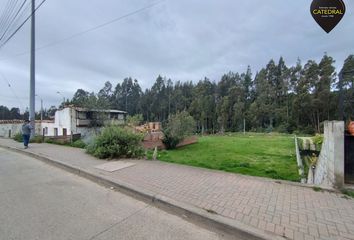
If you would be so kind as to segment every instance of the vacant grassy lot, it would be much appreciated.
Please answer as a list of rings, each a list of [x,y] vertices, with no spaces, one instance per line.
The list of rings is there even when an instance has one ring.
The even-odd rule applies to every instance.
[[[289,135],[251,134],[246,135],[240,134],[232,134],[227,136],[208,136],[200,137],[198,143],[180,148],[176,150],[163,151],[159,152],[158,159],[163,161],[213,169],[223,170],[229,172],[239,173],[249,175],[258,176],[295,181],[299,181],[299,177],[297,168],[293,137]]]

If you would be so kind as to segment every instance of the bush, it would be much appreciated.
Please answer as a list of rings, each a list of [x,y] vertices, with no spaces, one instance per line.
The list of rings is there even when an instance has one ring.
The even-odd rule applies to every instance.
[[[18,142],[23,142],[23,138],[21,133],[18,133],[14,135],[13,139]]]
[[[128,125],[132,126],[136,126],[140,125],[143,121],[143,115],[141,114],[136,114],[138,115],[128,116],[126,121]]]
[[[52,139],[45,139],[45,143],[51,144],[55,144],[55,141]]]
[[[184,111],[171,116],[170,116],[167,124],[164,129],[164,139],[162,140],[165,145],[167,149],[174,149],[184,138],[193,134],[195,129],[195,122],[193,118],[185,111]]]
[[[42,136],[35,136],[35,137],[30,139],[30,143],[40,143],[44,142],[42,140]],[[18,142],[23,142],[23,137],[21,133],[18,133],[14,135],[13,139]]]
[[[141,145],[141,143],[143,136],[132,132],[126,129],[121,128],[116,126],[110,126],[104,128],[100,135],[97,136],[91,144],[87,146],[87,152],[92,155],[99,158],[114,158],[125,157],[129,158],[140,157],[144,155],[144,151]]]
[[[60,145],[65,146],[69,146],[79,148],[85,148],[86,146],[86,144],[80,139],[77,140],[71,143],[69,142],[71,141],[63,141],[58,139],[48,138],[46,140],[45,138],[45,143],[52,144]]]
[[[283,133],[290,133],[290,134],[294,132],[296,129],[296,124],[294,122],[290,121],[287,123],[281,123],[276,129],[278,132]]]
[[[317,134],[315,135],[317,136],[312,137],[313,143],[317,145],[321,145],[323,143],[323,139],[324,139],[323,135]]]
[[[324,139],[323,135],[317,134],[315,134],[317,135],[312,138],[314,145],[315,143],[316,149],[316,150],[320,151],[322,147],[322,144]]]
[[[30,139],[30,143],[43,143],[43,137],[41,136],[35,136],[34,138]]]
[[[75,141],[71,144],[72,147],[81,148],[85,148],[86,146],[86,144],[80,139],[79,139]]]
[[[301,131],[301,132],[305,134],[314,135],[315,133],[315,129],[314,128],[310,126],[307,126],[299,130]]]

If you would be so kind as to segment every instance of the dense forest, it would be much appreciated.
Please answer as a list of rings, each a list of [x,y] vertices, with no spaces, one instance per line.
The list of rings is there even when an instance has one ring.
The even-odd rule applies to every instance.
[[[287,66],[282,57],[277,62],[270,60],[266,66],[253,75],[249,66],[244,73],[229,72],[223,75],[218,82],[205,78],[195,83],[191,81],[181,82],[158,76],[151,88],[142,90],[137,80],[130,77],[125,79],[114,87],[110,82],[106,82],[103,88],[96,93],[91,93],[79,88],[71,100],[65,103],[78,106],[93,108],[107,108],[125,110],[131,115],[142,114],[145,121],[158,121],[165,122],[170,114],[185,110],[197,121],[197,131],[203,133],[212,133],[228,131],[243,131],[244,125],[246,131],[269,131],[290,132],[298,131],[310,134],[321,131],[322,122],[326,120],[336,120],[341,118],[339,105],[340,89],[339,80],[342,76],[343,110],[345,119],[354,118],[354,55],[348,56],[338,74],[334,66],[335,60],[331,57],[325,54],[319,63],[310,59],[303,65],[299,59],[295,66]]]

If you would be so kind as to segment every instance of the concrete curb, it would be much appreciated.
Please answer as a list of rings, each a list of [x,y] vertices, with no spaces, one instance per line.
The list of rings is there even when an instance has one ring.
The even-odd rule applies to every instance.
[[[87,169],[83,169],[79,167],[62,162],[42,155],[12,147],[0,145],[0,147],[6,149],[22,154],[35,158],[43,162],[87,179],[101,185],[118,191],[149,204],[159,208],[169,213],[176,215],[181,216],[187,220],[192,222],[207,229],[230,235],[236,239],[263,240],[282,240],[287,239],[269,232],[264,231],[244,224],[235,220],[227,218],[217,214],[210,213],[203,209],[187,204],[175,200],[129,184],[120,181],[107,176],[102,176]]]

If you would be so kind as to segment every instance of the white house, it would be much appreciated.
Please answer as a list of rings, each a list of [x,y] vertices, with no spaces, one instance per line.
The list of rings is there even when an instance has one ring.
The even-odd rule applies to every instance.
[[[85,137],[104,124],[110,123],[115,124],[124,124],[127,113],[125,111],[115,110],[96,110],[74,107],[70,106],[60,110],[56,111],[54,121],[50,121],[46,120],[42,121],[36,121],[36,135],[53,136],[67,136],[73,134],[81,134],[82,137]],[[0,123],[0,137],[10,138],[21,131],[21,127],[24,121],[18,120],[2,120]]]

